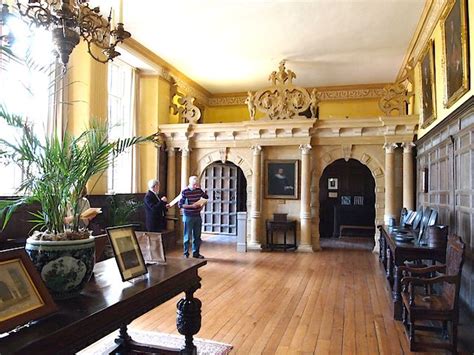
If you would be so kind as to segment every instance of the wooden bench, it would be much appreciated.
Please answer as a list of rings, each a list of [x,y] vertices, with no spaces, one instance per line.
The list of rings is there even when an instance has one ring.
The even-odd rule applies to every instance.
[[[340,225],[339,233],[339,237],[342,237],[343,235],[343,230],[347,229],[351,229],[365,231],[373,231],[375,234],[375,229],[373,226],[369,226],[351,225]]]

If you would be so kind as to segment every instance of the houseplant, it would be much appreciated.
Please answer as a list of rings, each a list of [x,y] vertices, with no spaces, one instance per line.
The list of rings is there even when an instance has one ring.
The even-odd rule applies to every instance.
[[[16,207],[26,203],[38,202],[42,209],[32,213],[32,218],[37,228],[34,237],[28,238],[26,249],[41,274],[43,279],[55,298],[68,298],[78,293],[90,277],[94,262],[94,241],[88,230],[81,230],[79,222],[80,218],[78,211],[81,193],[92,177],[105,171],[113,158],[138,143],[151,140],[156,136],[127,138],[109,142],[107,135],[107,123],[92,121],[90,127],[76,137],[66,132],[62,134],[54,133],[41,138],[36,135],[33,127],[21,117],[9,112],[0,104],[0,118],[6,121],[8,125],[16,128],[17,136],[0,139],[0,160],[9,163],[15,163],[24,169],[26,178],[18,189],[19,199],[0,202],[0,216],[3,212],[3,226],[7,223]],[[71,210],[73,218],[70,224],[65,224],[65,217],[70,214]],[[72,243],[78,244],[78,249],[72,249]]]

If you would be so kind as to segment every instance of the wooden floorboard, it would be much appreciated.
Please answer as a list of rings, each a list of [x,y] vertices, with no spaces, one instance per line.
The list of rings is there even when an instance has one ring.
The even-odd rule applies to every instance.
[[[260,252],[236,253],[234,239],[221,237],[206,237],[200,250],[207,258],[208,264],[199,270],[203,287],[194,294],[202,301],[202,327],[197,337],[228,343],[234,345],[233,354],[410,354],[401,323],[393,320],[389,294],[386,281],[376,255],[372,253],[369,246],[361,247],[361,243],[337,245],[317,253],[273,252]],[[132,322],[131,328],[136,330],[155,331],[176,334],[176,303],[181,295]],[[170,252],[168,257],[181,257],[181,252],[177,250]]]

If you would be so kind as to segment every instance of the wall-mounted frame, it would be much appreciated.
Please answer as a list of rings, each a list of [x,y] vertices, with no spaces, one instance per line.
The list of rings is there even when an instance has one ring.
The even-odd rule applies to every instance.
[[[428,186],[429,182],[429,175],[428,168],[423,168],[421,171],[421,177],[420,175],[421,185],[421,191],[425,193],[427,193],[429,190]]]
[[[436,118],[436,102],[435,79],[434,56],[434,44],[433,40],[430,40],[421,57],[421,61],[420,65],[421,75],[422,101],[422,127],[425,128],[429,126]]]
[[[35,267],[23,248],[17,248],[0,252],[0,333],[6,332],[16,327],[37,319],[48,315],[56,311],[57,307],[42,280]]]
[[[337,190],[338,188],[338,178],[328,178],[328,190]]]
[[[121,226],[106,228],[120,273],[123,281],[129,280],[133,278],[147,273],[147,269],[140,247],[138,243],[133,225],[124,225],[126,226]]]
[[[443,73],[445,85],[444,100],[444,105],[447,109],[452,105],[469,90],[469,65],[468,22],[466,0],[455,0],[447,9],[441,20],[443,51],[442,50]]]
[[[161,264],[166,264],[166,258],[165,251],[163,243],[162,234],[155,232],[146,232],[136,231],[136,236],[142,252],[143,257],[146,263]]]
[[[265,160],[265,198],[272,199],[298,199],[299,189],[299,160]]]

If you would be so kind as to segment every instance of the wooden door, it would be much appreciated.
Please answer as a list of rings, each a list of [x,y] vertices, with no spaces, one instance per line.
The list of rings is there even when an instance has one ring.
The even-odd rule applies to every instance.
[[[232,164],[214,163],[207,167],[202,178],[202,185],[204,190],[208,193],[209,199],[204,211],[203,226],[203,231],[207,233],[213,233],[227,235],[237,235],[238,188],[240,179],[241,180],[238,167]]]

